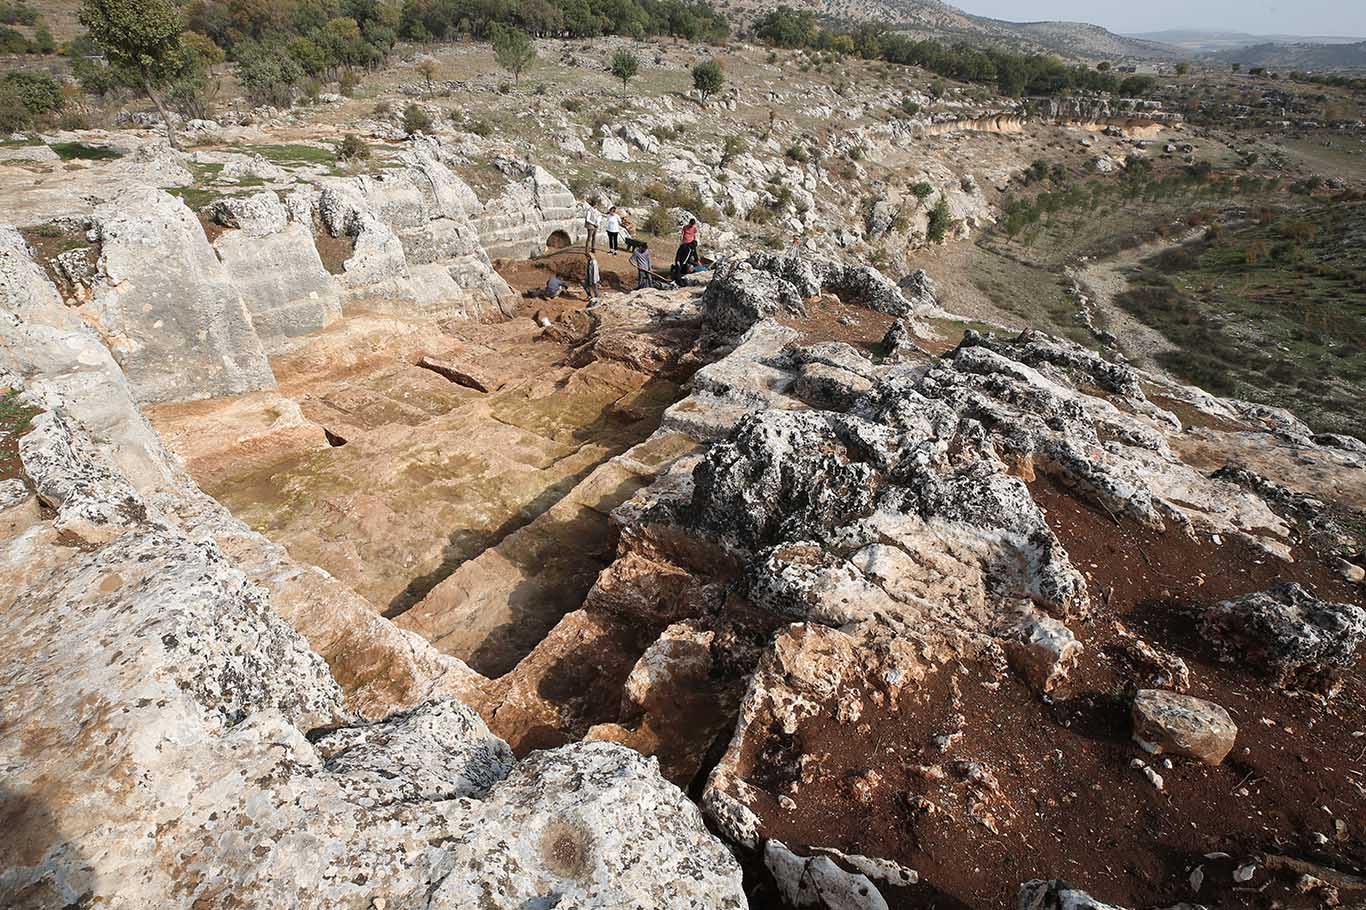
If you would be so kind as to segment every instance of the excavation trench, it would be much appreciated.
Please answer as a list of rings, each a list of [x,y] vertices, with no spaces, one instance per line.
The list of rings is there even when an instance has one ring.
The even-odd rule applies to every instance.
[[[595,322],[578,313],[584,302],[573,296],[556,301],[554,325],[527,300],[519,316],[494,325],[454,319],[441,324],[376,312],[351,314],[271,360],[279,390],[149,408],[150,418],[202,487],[252,528],[285,547],[294,559],[321,567],[366,598],[379,613],[420,634],[490,679],[504,675],[536,647],[565,614],[578,608],[613,552],[608,513],[654,477],[649,463],[619,457],[654,435],[664,410],[680,398],[684,374],[603,356],[574,354]],[[680,446],[667,440],[640,447],[641,457],[664,460]],[[686,350],[692,331],[670,338]]]

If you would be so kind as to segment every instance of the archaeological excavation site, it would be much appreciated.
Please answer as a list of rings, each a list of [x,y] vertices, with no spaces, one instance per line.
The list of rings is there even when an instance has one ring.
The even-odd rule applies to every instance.
[[[706,223],[706,270],[646,287],[626,255],[597,246],[602,291],[586,295],[585,199],[535,160],[500,154],[471,175],[467,148],[424,134],[389,140],[383,166],[368,173],[284,168],[224,145],[177,152],[147,130],[128,130],[121,156],[43,178],[0,167],[0,747],[0,902],[5,908],[346,908],[741,910],[1310,908],[1366,906],[1365,442],[1306,423],[1287,409],[1214,394],[1129,362],[1113,348],[954,312],[954,276],[879,261],[835,240],[757,245]],[[954,174],[955,205],[974,205],[975,183]],[[184,192],[206,173],[243,182]],[[569,287],[559,297],[537,294],[557,274]]]

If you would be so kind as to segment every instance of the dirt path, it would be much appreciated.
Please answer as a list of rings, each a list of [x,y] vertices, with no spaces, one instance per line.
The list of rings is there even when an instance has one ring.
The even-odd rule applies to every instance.
[[[1196,235],[1192,234],[1180,238],[1156,241],[1127,249],[1114,256],[1069,267],[1067,271],[1090,299],[1095,310],[1097,324],[1117,337],[1119,346],[1134,365],[1163,376],[1167,375],[1155,360],[1159,354],[1177,349],[1163,334],[1139,321],[1116,302],[1118,296],[1128,289],[1128,272],[1145,259],[1178,246]]]

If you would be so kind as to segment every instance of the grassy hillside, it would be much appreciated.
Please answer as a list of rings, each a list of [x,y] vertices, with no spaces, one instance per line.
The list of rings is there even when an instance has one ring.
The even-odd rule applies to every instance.
[[[1175,373],[1214,392],[1289,407],[1318,430],[1362,434],[1361,401],[1366,395],[1366,201],[1262,212],[1252,224],[1208,233],[1203,239],[1147,260],[1132,279],[1133,288],[1117,300],[1135,318],[1162,332],[1179,349],[1159,356],[1159,361]]]

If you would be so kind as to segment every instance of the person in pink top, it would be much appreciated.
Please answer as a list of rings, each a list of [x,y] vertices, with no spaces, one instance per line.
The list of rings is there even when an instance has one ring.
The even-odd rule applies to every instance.
[[[691,247],[694,259],[700,260],[697,249],[698,223],[694,217],[682,228],[681,235],[682,244]]]

